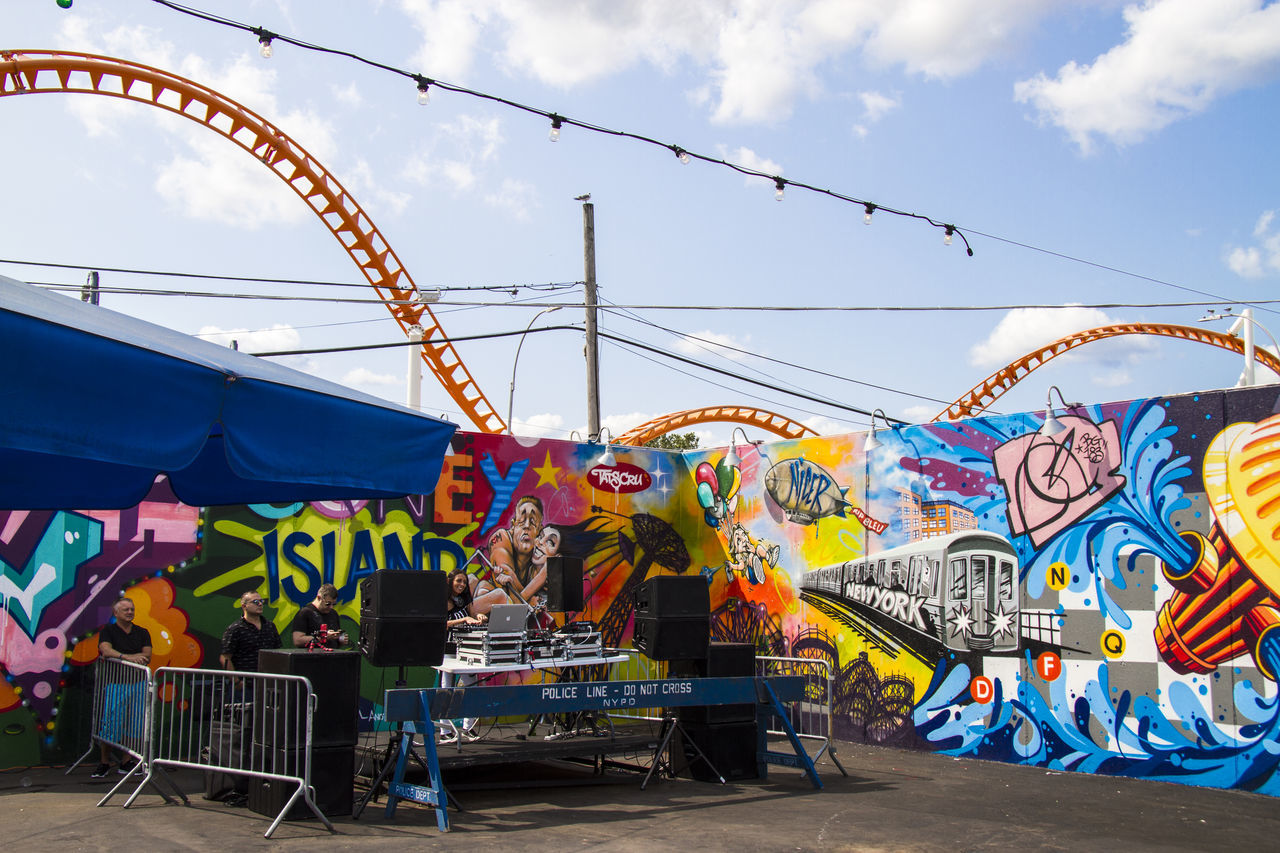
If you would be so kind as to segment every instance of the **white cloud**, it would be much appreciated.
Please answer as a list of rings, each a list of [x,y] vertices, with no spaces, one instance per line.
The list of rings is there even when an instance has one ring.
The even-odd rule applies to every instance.
[[[530,219],[531,211],[537,208],[535,187],[526,181],[508,178],[503,180],[498,190],[484,195],[484,201],[491,206],[506,212],[516,219],[523,221]]]
[[[717,146],[722,157],[744,167],[772,176],[781,176],[783,172],[783,167],[774,161],[757,154],[751,149],[744,147],[739,147],[735,150],[731,151],[724,146]],[[747,186],[773,189],[775,185],[772,179],[755,176],[746,176],[744,182]]]
[[[740,340],[731,335],[704,330],[675,338],[673,345],[677,351],[689,355],[703,357],[709,354],[715,354],[727,359],[738,361],[744,357],[744,353],[736,350],[746,350],[750,341],[750,336]]]
[[[858,94],[858,98],[863,106],[862,121],[853,125],[854,133],[864,139],[869,133],[869,125],[880,121],[885,115],[901,106],[900,98],[887,96],[879,92],[864,91]]]
[[[568,439],[568,432],[563,429],[564,419],[560,414],[546,413],[533,415],[525,418],[512,418],[516,421],[512,426],[513,433],[521,435],[559,439]]]
[[[301,337],[297,329],[283,324],[275,324],[269,329],[248,330],[244,329],[223,329],[212,325],[201,327],[196,336],[223,345],[230,346],[233,340],[237,343],[239,350],[246,352],[267,352],[300,348]]]
[[[377,373],[365,367],[359,367],[346,372],[340,381],[343,385],[354,386],[388,386],[399,385],[404,381],[403,377],[399,377],[394,375]]]
[[[401,0],[401,5],[423,37],[414,59],[428,76],[461,78],[477,58],[498,64],[514,76],[531,77],[544,84],[567,89],[645,64],[667,74],[692,66],[708,81],[691,89],[691,101],[709,106],[714,120],[724,122],[775,122],[787,117],[797,99],[819,95],[818,68],[845,54],[860,51],[879,63],[904,65],[911,72],[942,78],[969,72],[1018,43],[1018,37],[1062,0],[841,0],[625,0],[582,0],[572,3],[530,3],[517,0]],[[497,44],[492,56],[479,57],[482,30],[485,44]]]
[[[496,160],[503,141],[502,124],[500,118],[471,115],[461,115],[455,120],[441,125],[426,147],[409,161],[403,172],[405,178],[425,186],[431,186],[442,182],[455,192],[469,191],[476,187]]]
[[[1053,79],[1042,73],[1014,85],[1015,98],[1036,108],[1042,121],[1064,128],[1082,152],[1089,153],[1097,136],[1121,145],[1136,142],[1178,120],[1205,110],[1218,97],[1270,80],[1280,67],[1280,3],[1263,7],[1263,0],[1147,0],[1124,8],[1123,15],[1128,27],[1126,40],[1085,66],[1072,61],[1061,67]]]
[[[941,404],[920,404],[907,407],[902,410],[902,417],[910,423],[915,424],[920,424],[927,423],[941,411]]]
[[[331,86],[331,91],[335,99],[339,102],[352,107],[357,107],[363,104],[363,98],[361,92],[353,80],[345,86],[341,87],[335,85]]]
[[[1225,263],[1230,270],[1242,278],[1259,279],[1271,274],[1280,273],[1280,229],[1272,231],[1276,214],[1275,210],[1267,210],[1259,216],[1252,233],[1258,241],[1258,245],[1229,247],[1226,254]]]
[[[989,369],[1002,367],[1027,354],[1058,339],[1077,332],[1118,322],[1098,309],[1079,306],[1060,309],[1032,308],[1013,309],[1004,316],[986,339],[971,348],[968,361],[975,366]],[[1056,357],[1091,364],[1093,383],[1106,387],[1116,387],[1129,383],[1128,366],[1149,356],[1156,343],[1141,336],[1124,336],[1106,344],[1085,346]]]
[[[837,422],[822,416],[812,416],[802,420],[801,423],[813,430],[820,436],[826,436],[846,434],[858,430],[847,423]]]

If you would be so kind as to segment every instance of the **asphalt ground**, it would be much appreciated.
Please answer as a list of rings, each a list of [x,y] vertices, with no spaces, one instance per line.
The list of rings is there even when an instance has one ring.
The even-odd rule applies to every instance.
[[[88,764],[64,776],[64,768],[15,769],[0,773],[0,826],[6,843],[14,850],[295,850],[468,849],[472,850],[743,851],[753,850],[894,851],[1062,850],[1081,851],[1273,850],[1280,847],[1280,805],[1275,798],[1254,794],[1041,769],[854,744],[837,744],[839,761],[850,774],[845,778],[826,757],[817,765],[824,788],[816,791],[799,769],[772,766],[767,779],[721,785],[683,779],[661,779],[640,790],[641,773],[610,769],[600,782],[578,766],[555,762],[470,770],[456,780],[464,811],[451,811],[452,832],[439,833],[432,808],[401,800],[393,820],[385,816],[385,798],[370,804],[358,821],[336,817],[332,835],[316,819],[282,823],[270,840],[262,838],[271,820],[245,808],[203,800],[203,777],[187,770],[172,775],[191,805],[169,804],[149,788],[126,810],[123,791],[102,808],[95,805],[120,777],[92,781]]]

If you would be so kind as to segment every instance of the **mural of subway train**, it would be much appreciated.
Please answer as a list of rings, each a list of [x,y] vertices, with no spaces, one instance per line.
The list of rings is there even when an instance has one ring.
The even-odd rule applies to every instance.
[[[802,590],[824,593],[844,599],[856,609],[874,611],[914,631],[926,635],[952,649],[963,651],[1002,652],[1017,651],[1020,631],[1018,589],[1019,563],[1014,549],[1003,536],[985,531],[971,530],[929,538],[862,558],[806,572],[801,581]]]

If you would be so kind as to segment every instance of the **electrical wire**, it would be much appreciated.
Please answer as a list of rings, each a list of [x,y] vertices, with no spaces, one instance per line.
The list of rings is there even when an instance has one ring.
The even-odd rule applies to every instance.
[[[965,245],[967,256],[975,254],[965,234],[953,224],[934,219],[928,215],[907,211],[765,172],[720,158],[702,154],[642,134],[610,128],[511,100],[507,98],[449,83],[412,72],[341,49],[322,46],[177,3],[172,0],[151,0],[159,5],[191,17],[253,34],[265,45],[278,41],[309,51],[343,57],[374,68],[404,77],[415,82],[422,93],[430,87],[495,103],[549,120],[555,130],[569,126],[601,134],[648,144],[668,150],[683,163],[695,159],[705,163],[721,166],[743,175],[773,181],[780,194],[787,187],[799,188],[864,208],[869,213],[877,211],[926,223],[945,232],[948,244],[952,236],[958,236]]]
[[[804,393],[790,390],[706,364],[638,342],[630,341],[610,333],[598,332],[599,337],[642,350],[750,384],[837,409],[871,417],[873,412],[862,408],[839,403]],[[402,341],[389,343],[260,352],[252,354],[261,357],[276,357],[336,353],[395,348],[410,346],[421,346],[423,342]],[[436,344],[486,340],[553,331],[568,330],[582,332],[584,328],[574,325],[554,325],[529,329],[471,335],[433,338],[429,343]],[[908,422],[893,418],[886,418],[891,422],[903,424]]]

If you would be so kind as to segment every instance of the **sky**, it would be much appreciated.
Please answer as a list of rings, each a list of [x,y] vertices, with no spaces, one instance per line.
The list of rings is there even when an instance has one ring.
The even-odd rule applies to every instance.
[[[273,121],[347,187],[421,290],[441,289],[434,315],[456,348],[490,405],[505,419],[510,397],[516,434],[570,439],[588,425],[584,342],[583,194],[593,204],[600,331],[658,352],[607,339],[600,344],[600,418],[613,436],[663,414],[726,404],[777,412],[827,435],[866,430],[873,409],[907,422],[926,422],[1002,366],[1059,337],[1110,323],[1173,323],[1226,332],[1229,321],[1199,322],[1209,311],[1253,306],[1260,345],[1280,322],[1280,160],[1280,4],[1258,0],[406,0],[190,0],[188,7],[530,108],[432,86],[422,106],[413,79],[354,60],[277,41],[265,59],[253,34],[186,15],[154,0],[3,0],[0,51],[81,51],[147,64],[205,84]],[[250,352],[348,347],[402,341],[405,335],[366,285],[359,271],[327,228],[275,174],[219,134],[154,107],[103,96],[49,92],[0,98],[4,203],[0,210],[0,274],[38,283],[78,286],[97,268],[103,287],[179,291],[186,295],[102,293],[101,305]],[[1239,355],[1201,344],[1144,334],[1095,342],[1052,360],[993,403],[995,413],[1041,409],[1051,384],[1070,402],[1094,403],[1233,386],[1241,374]],[[281,357],[281,362],[395,401],[407,399],[408,351],[390,348]],[[474,429],[426,371],[420,406]],[[704,446],[728,444],[732,424],[693,426]],[[304,281],[299,284],[131,274],[110,269]],[[911,212],[961,232],[949,247],[939,226],[888,211]],[[583,128],[573,122],[647,137],[661,146]],[[552,143],[547,113],[571,119]],[[530,325],[577,327],[515,335]],[[879,205],[868,226],[861,202]],[[681,164],[671,145],[697,155]]]

